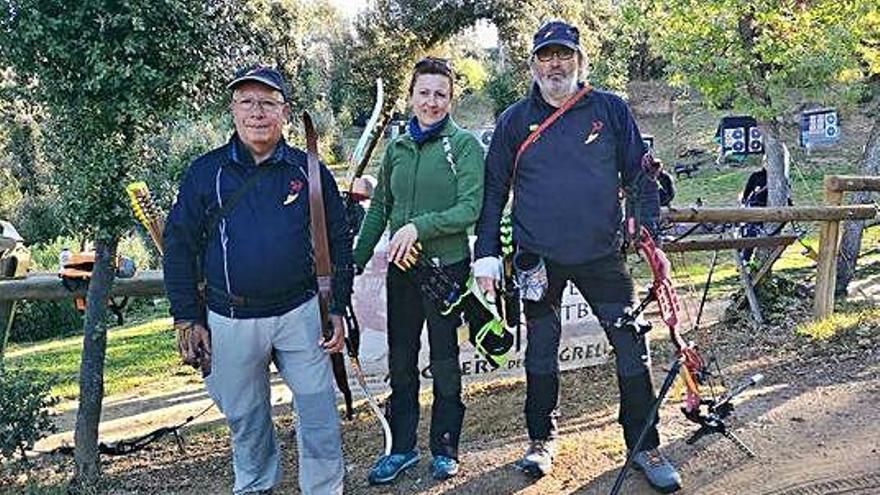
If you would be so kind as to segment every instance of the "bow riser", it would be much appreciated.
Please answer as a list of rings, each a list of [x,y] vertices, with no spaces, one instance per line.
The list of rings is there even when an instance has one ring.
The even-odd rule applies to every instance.
[[[651,289],[653,297],[657,302],[661,318],[668,328],[679,359],[682,363],[683,377],[686,389],[683,411],[688,419],[698,422],[694,419],[700,415],[700,406],[703,401],[700,390],[700,386],[703,381],[703,377],[707,376],[706,363],[693,346],[685,341],[678,332],[680,306],[674,286],[668,275],[668,262],[661,250],[657,248],[648,230],[642,227],[638,245],[652,272],[653,282]]]

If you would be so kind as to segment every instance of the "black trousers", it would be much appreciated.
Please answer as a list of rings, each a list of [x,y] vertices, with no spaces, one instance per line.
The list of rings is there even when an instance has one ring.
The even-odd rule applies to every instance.
[[[422,329],[426,320],[429,335],[430,367],[434,394],[430,431],[430,448],[433,455],[443,455],[457,459],[459,441],[465,409],[461,396],[461,378],[457,329],[462,323],[460,311],[444,317],[429,299],[423,295],[412,276],[389,264],[387,279],[387,306],[389,362],[391,393],[388,414],[393,437],[392,453],[402,453],[415,449],[419,414],[419,376],[418,359]],[[443,267],[450,276],[464,285],[469,272],[469,259]]]
[[[560,311],[562,291],[569,280],[573,282],[599,320],[614,351],[620,395],[619,421],[623,427],[626,444],[630,448],[634,446],[643,427],[655,396],[651,380],[649,352],[646,339],[638,337],[631,331],[613,328],[614,323],[634,301],[633,282],[620,255],[613,255],[583,264],[563,265],[545,259],[548,275],[548,287],[544,298],[537,302],[525,301],[528,340],[525,361],[527,388],[525,413],[529,437],[533,440],[553,439],[556,435],[559,412],[559,372],[558,355],[561,331]],[[652,449],[660,444],[655,422],[643,445],[643,449]]]

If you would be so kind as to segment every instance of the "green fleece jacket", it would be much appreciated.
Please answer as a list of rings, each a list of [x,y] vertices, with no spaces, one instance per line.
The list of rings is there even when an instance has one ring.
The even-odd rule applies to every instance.
[[[473,134],[461,128],[450,119],[437,136],[418,146],[408,133],[395,138],[387,146],[374,195],[360,231],[354,251],[354,262],[362,269],[369,260],[375,246],[387,226],[393,235],[404,224],[413,223],[418,231],[418,239],[426,256],[439,259],[444,265],[470,258],[467,231],[476,222],[481,208],[483,196],[484,157],[481,145]],[[447,153],[445,149],[447,141],[451,149]]]

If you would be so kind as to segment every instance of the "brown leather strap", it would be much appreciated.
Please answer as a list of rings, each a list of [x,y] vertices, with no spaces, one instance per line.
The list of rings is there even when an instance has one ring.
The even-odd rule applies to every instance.
[[[311,234],[319,294],[319,304],[323,335],[326,340],[332,338],[334,329],[329,317],[329,307],[332,295],[331,283],[332,273],[320,170],[317,154],[317,135],[311,117],[308,112],[304,111],[302,117],[306,136],[311,230]],[[352,395],[348,383],[346,370],[342,354],[337,352],[330,355],[335,382],[344,398],[348,420],[353,417]]]
[[[547,118],[533,131],[532,131],[520,145],[516,155],[511,174],[511,188],[513,188],[519,160],[524,151],[539,138],[541,133],[551,125],[585,95],[593,89],[589,83],[585,83],[583,88],[567,100],[555,111]]]
[[[332,327],[329,322],[329,304],[331,296],[331,281],[332,273],[322,188],[321,176],[317,153],[317,136],[312,119],[308,112],[304,110],[302,117],[306,136],[311,230],[311,235],[318,286],[322,325],[326,337],[328,329],[332,332]]]

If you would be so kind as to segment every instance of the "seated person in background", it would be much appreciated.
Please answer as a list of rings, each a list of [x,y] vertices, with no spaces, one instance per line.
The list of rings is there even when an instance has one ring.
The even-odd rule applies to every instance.
[[[768,198],[766,160],[765,156],[761,169],[750,174],[740,199],[741,203],[744,207],[766,207]],[[741,237],[757,237],[764,233],[764,226],[763,222],[751,222],[745,223],[741,226]],[[745,248],[741,252],[744,262],[749,262],[754,252],[754,248]]]
[[[752,173],[748,178],[747,182],[740,199],[743,206],[748,207],[767,207],[767,173],[766,168],[763,163],[761,169]]]

